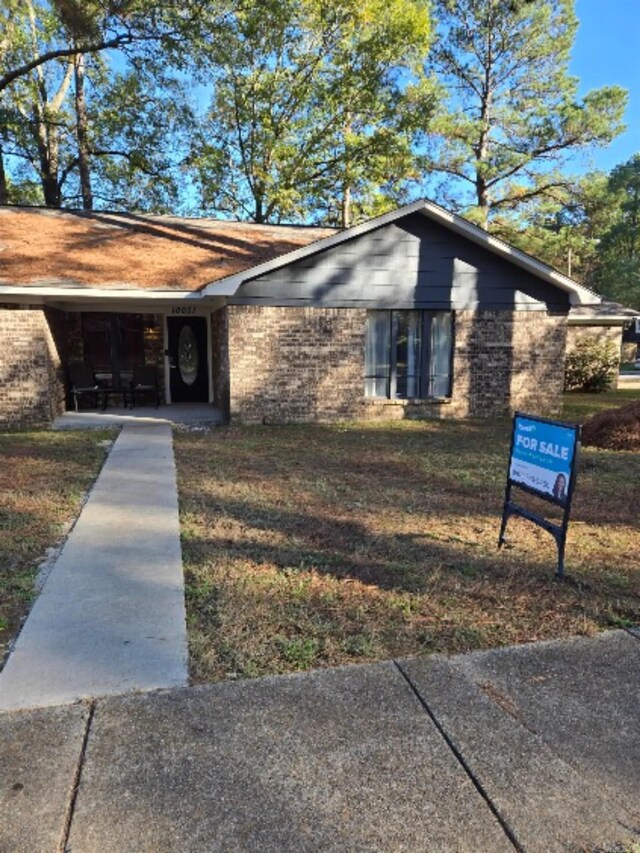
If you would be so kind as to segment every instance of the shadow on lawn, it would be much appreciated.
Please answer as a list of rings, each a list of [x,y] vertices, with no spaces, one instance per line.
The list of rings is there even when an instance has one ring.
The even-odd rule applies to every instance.
[[[437,589],[442,596],[451,591],[505,604],[511,594],[529,597],[534,608],[536,595],[550,595],[578,608],[601,610],[610,596],[622,597],[615,608],[640,613],[640,591],[616,566],[616,557],[601,544],[588,555],[586,535],[598,541],[610,527],[635,526],[633,482],[597,476],[603,463],[598,459],[579,483],[567,554],[568,582],[559,588],[555,582],[556,548],[549,534],[523,522],[509,522],[515,548],[496,550],[508,451],[508,424],[437,423],[418,428],[290,427],[245,429],[227,433],[223,454],[211,459],[211,490],[199,486],[198,472],[185,472],[184,510],[192,509],[205,520],[184,541],[186,559],[196,565],[215,560],[245,561],[289,572],[312,571],[342,579],[351,578],[384,590],[422,595]],[[540,501],[537,508],[552,518],[554,508]],[[582,521],[594,525],[592,530],[577,525]]]
[[[353,579],[386,591],[421,595],[437,589],[456,588],[456,594],[480,596],[490,602],[517,588],[519,594],[535,596],[553,586],[559,596],[572,596],[577,590],[596,599],[602,595],[602,581],[594,564],[592,571],[581,569],[578,576],[572,576],[569,557],[568,581],[562,588],[555,584],[555,546],[543,531],[537,531],[542,557],[532,560],[523,546],[498,551],[496,547],[499,519],[474,529],[484,534],[481,540],[473,532],[454,525],[448,532],[390,533],[372,535],[364,524],[355,520],[270,508],[244,501],[225,501],[216,505],[217,533],[207,536],[188,536],[183,544],[187,562],[195,566],[219,560],[265,566],[289,573],[313,571],[339,579]],[[636,616],[640,616],[640,597],[638,605]]]

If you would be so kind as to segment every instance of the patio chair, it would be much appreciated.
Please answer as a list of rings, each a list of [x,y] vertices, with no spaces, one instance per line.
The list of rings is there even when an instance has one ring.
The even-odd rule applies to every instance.
[[[100,403],[103,410],[106,408],[106,396],[103,389],[99,384],[92,369],[84,364],[71,364],[68,369],[69,375],[71,394],[72,392],[76,413],[79,409],[78,402],[80,398],[86,396],[92,398],[94,407],[97,407]]]
[[[133,368],[133,375],[130,384],[130,398],[132,407],[136,406],[136,396],[142,394],[152,394],[155,398],[155,408],[158,408],[160,400],[160,392],[156,367],[144,365]]]

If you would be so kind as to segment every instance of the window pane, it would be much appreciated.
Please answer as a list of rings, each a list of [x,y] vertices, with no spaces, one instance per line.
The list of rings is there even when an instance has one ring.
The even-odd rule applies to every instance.
[[[449,396],[451,389],[451,379],[450,375],[452,344],[452,314],[447,312],[435,312],[431,320],[431,346],[429,372],[430,378],[429,396]]]
[[[365,361],[365,395],[371,397],[388,397],[389,395],[391,312],[387,311],[369,311],[367,315]]]
[[[131,371],[135,365],[144,364],[144,344],[143,317],[139,314],[123,314],[118,316],[119,338],[119,370]]]
[[[396,348],[396,387],[395,396],[399,398],[419,398],[421,394],[421,375],[422,327],[421,320],[422,312],[416,311],[397,311],[396,316],[397,327]]]
[[[110,324],[110,315],[99,313],[82,313],[83,359],[85,364],[97,372],[110,372],[112,363]]]

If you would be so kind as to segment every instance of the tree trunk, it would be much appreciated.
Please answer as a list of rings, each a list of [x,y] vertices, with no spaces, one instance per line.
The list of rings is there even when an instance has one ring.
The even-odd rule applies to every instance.
[[[85,94],[85,76],[84,72],[85,58],[83,54],[79,54],[75,58],[74,66],[75,76],[76,139],[77,140],[79,173],[83,209],[92,211],[93,205],[88,139],[88,121]]]
[[[341,224],[344,229],[349,228],[351,223],[351,187],[347,185],[344,187],[341,208]]]
[[[477,146],[474,152],[476,157],[476,186],[477,204],[480,209],[482,219],[480,224],[483,229],[488,230],[490,205],[489,190],[484,169],[489,157],[489,138],[491,127],[491,120],[493,97],[493,92],[491,76],[493,59],[491,27],[487,27],[487,50],[484,68],[485,73],[482,92],[480,120],[481,128]]]
[[[57,128],[49,126],[45,118],[41,118],[36,106],[36,111],[33,119],[34,129],[33,136],[37,144],[40,181],[46,207],[58,208],[61,204],[61,189],[58,178],[58,151]]]
[[[350,113],[347,113],[347,121],[343,132],[345,156],[344,182],[341,209],[341,224],[343,228],[349,228],[351,223],[351,193],[350,166],[348,141],[352,128],[352,118]]]
[[[4,153],[0,144],[0,205],[4,205],[8,204],[8,187],[7,178],[4,166]]]

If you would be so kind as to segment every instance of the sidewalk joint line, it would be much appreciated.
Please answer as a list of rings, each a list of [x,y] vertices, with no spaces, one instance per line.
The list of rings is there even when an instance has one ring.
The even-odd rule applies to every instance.
[[[518,840],[513,830],[503,817],[480,781],[473,772],[470,766],[445,729],[409,677],[398,662],[394,660],[393,663],[431,720],[458,762],[500,825],[510,842],[518,853],[525,853],[524,848]]]
[[[76,802],[79,791],[88,742],[89,735],[92,724],[96,706],[96,701],[92,700],[89,704],[89,709],[79,756],[74,775],[73,786],[70,799],[69,804],[65,818],[61,840],[58,849],[58,853],[66,853],[73,820],[75,813]]]

